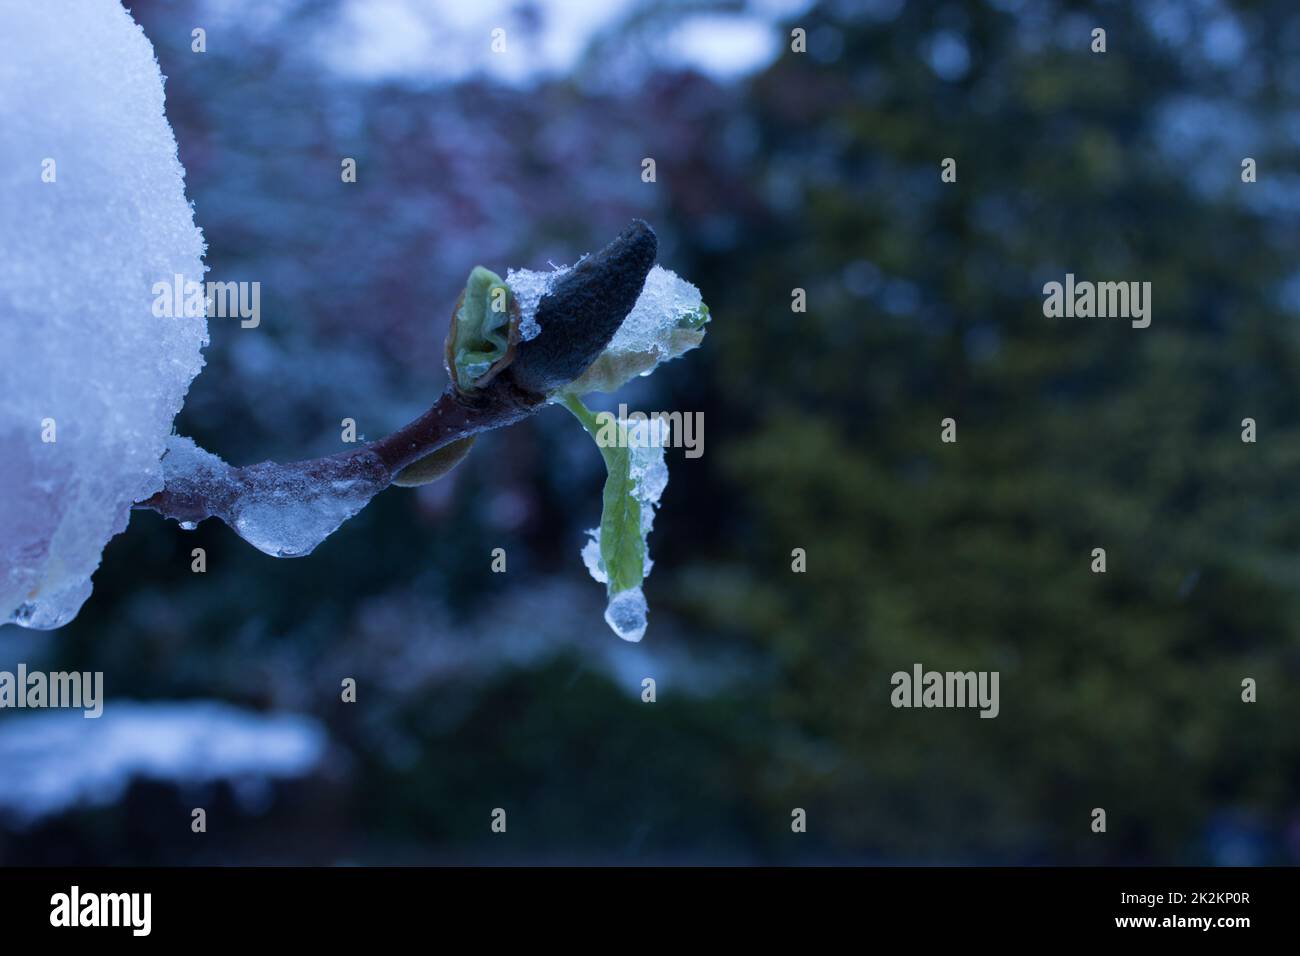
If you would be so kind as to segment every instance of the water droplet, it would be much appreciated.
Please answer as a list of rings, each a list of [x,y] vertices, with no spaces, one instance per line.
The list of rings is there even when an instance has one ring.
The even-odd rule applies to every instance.
[[[610,598],[604,618],[611,628],[620,638],[632,642],[639,642],[643,637],[647,628],[647,604],[640,586],[616,593]]]
[[[69,621],[80,607],[81,602],[65,607],[28,601],[18,606],[11,614],[8,622],[30,628],[47,630],[61,627]],[[90,584],[86,582],[83,590],[88,593]]]

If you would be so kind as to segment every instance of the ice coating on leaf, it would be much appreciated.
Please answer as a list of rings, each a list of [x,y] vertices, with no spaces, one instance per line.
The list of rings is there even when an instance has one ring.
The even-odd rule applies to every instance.
[[[638,530],[641,567],[634,570],[636,583],[610,592],[605,620],[619,637],[632,642],[640,641],[646,630],[648,609],[640,584],[653,567],[648,548],[648,535],[652,529],[656,509],[668,482],[668,475],[664,451],[670,440],[670,430],[667,420],[656,418],[612,421],[612,417],[595,416],[605,427],[596,431],[597,442],[601,441],[601,435],[615,438],[618,448],[627,450],[627,487],[618,489],[620,495],[625,494],[634,502],[639,512]],[[607,489],[601,528],[588,530],[589,539],[580,552],[585,565],[595,580],[612,589],[608,561],[624,551],[625,544],[610,536],[625,532],[610,513],[612,508],[618,514],[621,502],[611,500]],[[612,478],[615,466],[606,455]]]
[[[625,431],[630,455],[630,474],[637,487],[637,494],[644,507],[642,522],[643,532],[648,533],[653,521],[653,510],[658,504],[669,480],[664,451],[671,439],[671,429],[667,418],[653,416],[645,419],[632,421],[620,420],[619,425]]]
[[[606,348],[584,374],[563,389],[562,393],[580,396],[593,392],[611,392],[638,375],[648,375],[662,362],[677,358],[702,343],[709,314],[698,287],[656,264],[649,272],[637,301]],[[553,285],[571,267],[559,267],[552,271],[509,270],[506,282],[519,304],[522,318],[520,328],[522,340],[530,340],[541,332],[535,317],[538,305]]]
[[[161,489],[160,456],[190,382],[201,368],[206,318],[154,314],[154,283],[202,282],[204,244],[186,197],[173,134],[165,118],[163,84],[151,44],[120,3],[98,0],[75,4],[75,15],[59,3],[6,3],[0,38],[0,358],[0,621],[52,629],[72,619],[91,592],[90,578],[109,539],[126,527],[132,503]]]
[[[657,264],[649,273],[637,302],[607,347],[607,351],[616,353],[657,352],[660,361],[677,357],[690,347],[675,352],[671,333],[679,329],[682,320],[697,313],[703,305],[700,291],[696,286]]]
[[[171,436],[162,462],[168,494],[183,501],[191,491],[214,507],[212,511],[254,547],[274,557],[297,557],[307,555],[387,486],[386,472],[379,458],[372,452],[287,465],[263,463],[236,470],[186,437]]]
[[[648,375],[662,362],[671,360],[700,345],[704,337],[709,315],[698,288],[669,270],[656,265],[649,273],[637,302],[604,351],[585,373],[563,390],[568,394],[581,395],[593,392],[612,392],[638,375]]]
[[[518,270],[508,269],[506,282],[519,305],[521,315],[520,338],[525,341],[535,338],[541,330],[536,320],[536,312],[541,299],[548,292],[555,281],[569,270],[569,267],[561,267],[548,273],[524,269]]]
[[[639,642],[646,632],[648,608],[642,588],[638,586],[618,593],[610,598],[604,617],[607,623],[618,636],[630,642]]]
[[[599,583],[608,584],[608,578],[601,561],[599,537],[599,528],[587,530],[589,538],[580,552],[584,564],[593,578]]]

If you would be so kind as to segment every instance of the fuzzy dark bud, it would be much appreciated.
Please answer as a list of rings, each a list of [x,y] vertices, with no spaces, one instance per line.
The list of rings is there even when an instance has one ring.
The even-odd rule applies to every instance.
[[[618,237],[600,251],[584,259],[561,277],[539,303],[535,316],[541,331],[536,337],[518,344],[517,355],[506,373],[519,388],[543,396],[581,376],[607,346],[635,304],[657,256],[657,238],[652,228],[642,220],[635,220]]]

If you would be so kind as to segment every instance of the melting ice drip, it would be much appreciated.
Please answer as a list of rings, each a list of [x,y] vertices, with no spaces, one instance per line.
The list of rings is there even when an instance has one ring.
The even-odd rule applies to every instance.
[[[211,510],[253,546],[273,557],[295,557],[307,555],[387,486],[386,471],[378,456],[370,452],[284,465],[267,462],[241,469],[234,469],[217,456],[199,447],[190,438],[171,436],[162,463],[168,493],[179,501],[191,496],[215,506]]]
[[[619,420],[619,430],[626,438],[629,454],[629,477],[632,484],[630,495],[640,506],[640,531],[644,553],[642,579],[650,574],[653,564],[648,548],[648,535],[652,529],[656,509],[668,482],[668,475],[664,450],[670,439],[670,430],[667,422],[659,417],[630,422]],[[609,594],[605,620],[616,634],[625,640],[636,642],[641,640],[647,629],[648,606],[641,585]],[[589,539],[581,551],[584,564],[595,580],[608,585],[609,579],[600,553],[600,528],[588,530]]]

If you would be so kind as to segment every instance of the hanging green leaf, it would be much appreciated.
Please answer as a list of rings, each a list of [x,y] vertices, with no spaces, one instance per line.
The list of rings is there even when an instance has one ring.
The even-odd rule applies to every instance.
[[[653,566],[648,556],[647,538],[653,524],[654,512],[667,480],[663,449],[667,439],[667,424],[656,418],[632,423],[617,421],[610,414],[594,415],[578,398],[570,395],[561,399],[596,442],[606,466],[607,476],[603,491],[601,520],[582,556],[595,580],[606,584],[609,601],[605,619],[620,637],[635,641],[644,636],[646,607],[640,584]]]

